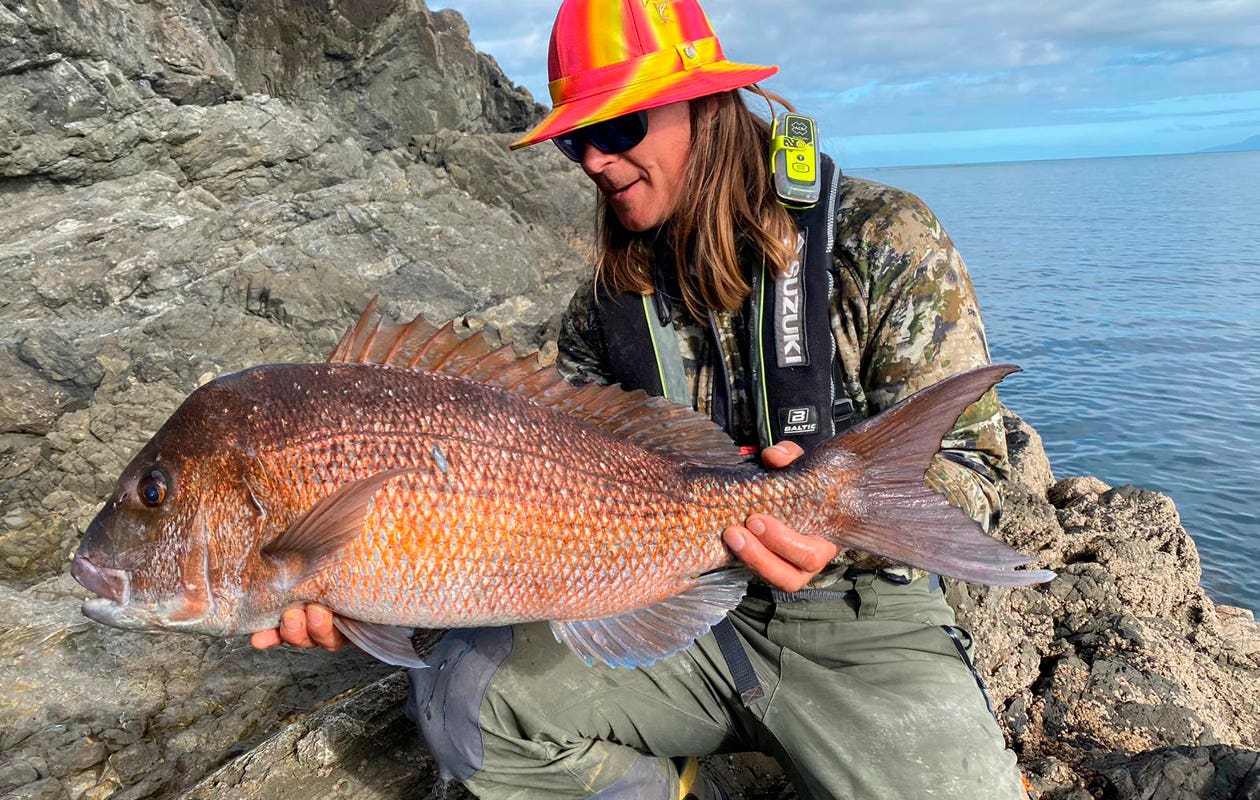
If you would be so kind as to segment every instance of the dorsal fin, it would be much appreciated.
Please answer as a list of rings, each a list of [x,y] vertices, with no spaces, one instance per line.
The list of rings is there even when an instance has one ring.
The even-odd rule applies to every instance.
[[[736,466],[744,460],[726,433],[709,419],[691,409],[647,394],[641,390],[627,391],[620,387],[595,384],[575,386],[564,380],[553,366],[544,366],[535,355],[518,357],[510,345],[493,347],[481,332],[461,339],[451,322],[439,329],[419,317],[406,324],[392,324],[378,311],[375,297],[354,325],[341,338],[328,361],[391,365],[452,375],[509,390],[542,405],[564,411],[644,447],[705,466]]]

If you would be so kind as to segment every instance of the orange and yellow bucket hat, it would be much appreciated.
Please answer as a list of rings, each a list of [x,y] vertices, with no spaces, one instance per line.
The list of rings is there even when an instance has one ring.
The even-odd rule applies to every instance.
[[[775,74],[779,67],[741,64],[728,60],[697,0],[564,0],[552,29],[549,50],[549,89],[554,109],[533,129],[510,146],[514,149],[534,144],[591,124],[633,112],[751,85]]]

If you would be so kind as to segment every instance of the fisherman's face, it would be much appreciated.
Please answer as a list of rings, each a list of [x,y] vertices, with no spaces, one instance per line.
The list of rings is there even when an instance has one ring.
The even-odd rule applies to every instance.
[[[690,151],[691,131],[689,104],[684,101],[648,110],[647,133],[643,140],[632,148],[621,153],[608,154],[587,143],[580,163],[583,170],[596,185],[623,226],[632,232],[642,232],[660,226],[671,216],[681,192]]]

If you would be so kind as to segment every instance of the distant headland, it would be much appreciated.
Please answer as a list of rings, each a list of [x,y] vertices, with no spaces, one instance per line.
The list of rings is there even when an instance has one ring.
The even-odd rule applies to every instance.
[[[1260,134],[1258,134],[1236,143],[1209,148],[1199,151],[1203,153],[1232,152],[1255,151],[1260,151]]]

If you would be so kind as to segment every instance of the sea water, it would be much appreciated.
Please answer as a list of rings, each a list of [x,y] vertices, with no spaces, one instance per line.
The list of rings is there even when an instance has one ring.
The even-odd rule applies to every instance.
[[[934,210],[964,256],[977,289],[994,362],[1018,363],[1026,371],[1007,379],[999,390],[1005,403],[1041,433],[1056,478],[1093,474],[1111,485],[1131,484],[1170,495],[1201,554],[1204,587],[1215,601],[1260,611],[1260,152],[1249,152],[930,167],[851,170],[852,174],[915,192]]]

